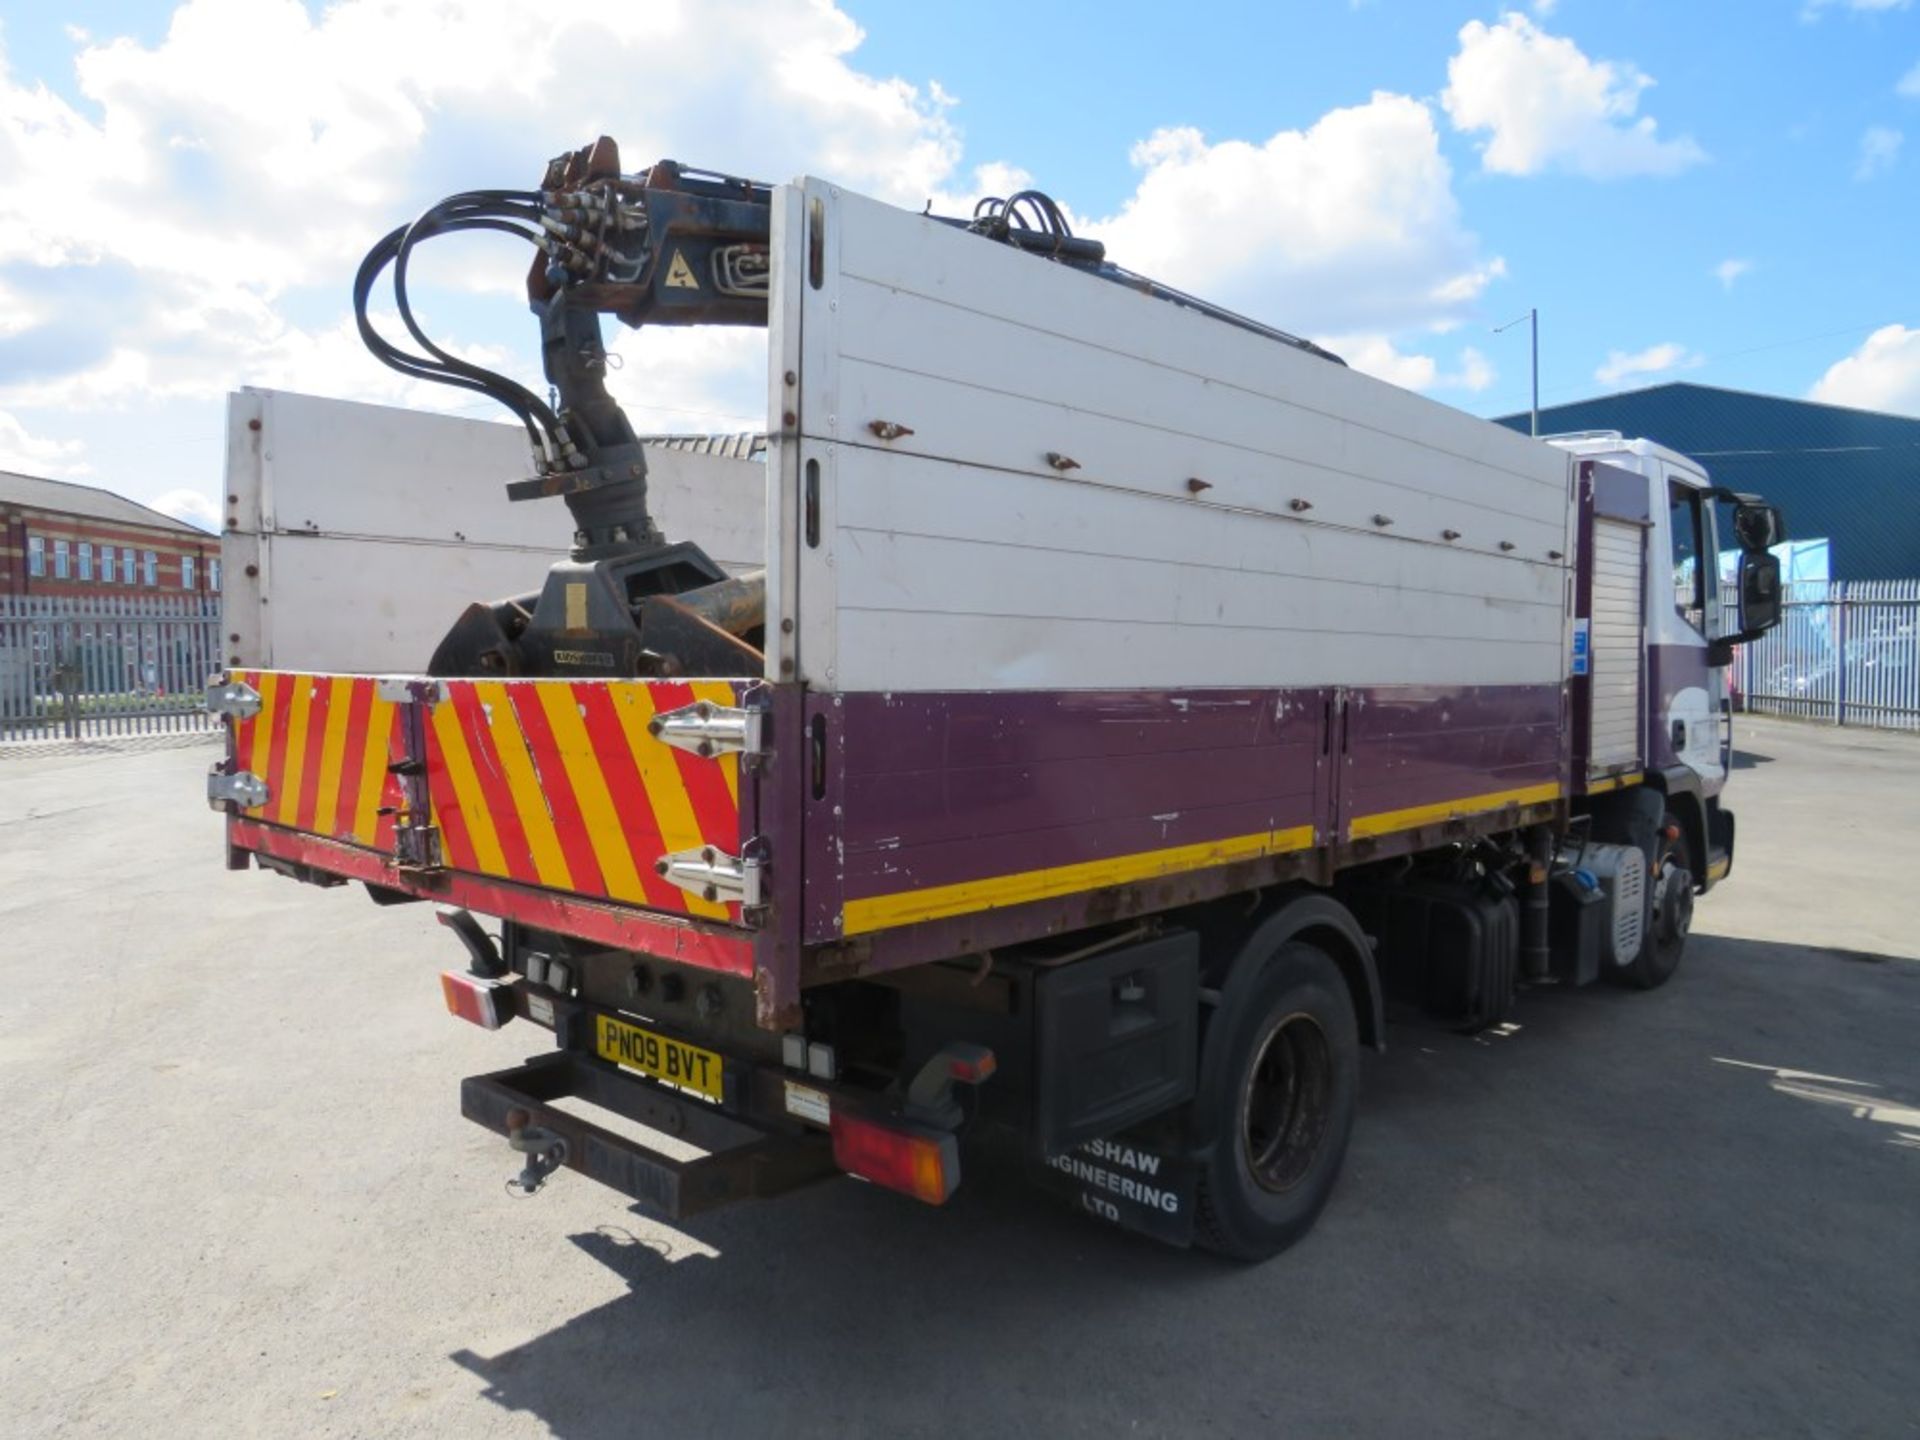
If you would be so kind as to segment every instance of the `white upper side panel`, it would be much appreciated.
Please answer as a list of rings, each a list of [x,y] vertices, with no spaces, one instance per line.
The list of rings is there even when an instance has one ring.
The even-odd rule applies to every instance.
[[[845,690],[1307,685],[1559,683],[1565,666],[1571,463],[1563,452],[1251,332],[912,214],[804,181],[810,223],[823,222],[821,286],[802,291],[801,450],[819,469],[820,544],[801,547],[800,672],[817,687]],[[874,434],[876,424],[903,428],[891,441]]]
[[[228,528],[223,538],[226,632],[242,637],[228,646],[229,663],[365,673],[418,670],[467,604],[537,590],[550,564],[565,557],[571,537],[570,515],[560,499],[511,502],[504,485],[528,472],[525,434],[514,425],[250,388],[229,398]],[[721,565],[736,570],[764,564],[765,472],[762,463],[671,450],[650,450],[649,507],[668,536],[696,541]]]

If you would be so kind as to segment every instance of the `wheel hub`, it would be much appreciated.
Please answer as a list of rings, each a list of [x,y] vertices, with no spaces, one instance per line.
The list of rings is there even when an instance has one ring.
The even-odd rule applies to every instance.
[[[1255,1181],[1264,1189],[1280,1193],[1293,1187],[1308,1173],[1330,1123],[1333,1082],[1332,1050],[1324,1031],[1312,1016],[1300,1011],[1282,1018],[1270,1031],[1249,1072],[1242,1107],[1242,1140],[1247,1165]]]
[[[1690,931],[1694,902],[1693,883],[1690,871],[1678,864],[1670,862],[1663,870],[1659,889],[1659,912],[1660,940],[1669,944],[1684,941]]]

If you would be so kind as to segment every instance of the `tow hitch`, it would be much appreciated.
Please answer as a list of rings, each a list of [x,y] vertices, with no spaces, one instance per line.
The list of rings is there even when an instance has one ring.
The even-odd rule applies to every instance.
[[[547,1129],[533,1124],[531,1115],[524,1108],[514,1108],[505,1117],[509,1147],[527,1157],[521,1172],[507,1183],[524,1195],[533,1195],[550,1176],[566,1162],[568,1147],[564,1138]]]
[[[660,1219],[677,1220],[742,1199],[769,1197],[836,1173],[829,1138],[816,1133],[776,1133],[708,1102],[577,1052],[564,1050],[536,1058],[514,1069],[468,1078],[462,1082],[462,1112],[468,1118],[503,1136],[527,1161],[512,1185],[522,1194],[532,1193],[560,1167],[576,1170],[634,1200]],[[617,1134],[554,1103],[572,1097],[705,1152],[691,1159],[665,1154],[640,1139]]]

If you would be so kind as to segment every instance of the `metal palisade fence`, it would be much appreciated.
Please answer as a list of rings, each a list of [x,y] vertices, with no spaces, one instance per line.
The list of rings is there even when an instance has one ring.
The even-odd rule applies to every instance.
[[[1742,647],[1735,679],[1748,710],[1825,721],[1829,723],[1920,731],[1920,580],[1792,582],[1786,586],[1781,624],[1756,642]]]
[[[143,597],[49,597],[0,595],[0,741],[78,739],[212,729],[203,694],[208,677],[220,668],[219,599],[192,595]]]

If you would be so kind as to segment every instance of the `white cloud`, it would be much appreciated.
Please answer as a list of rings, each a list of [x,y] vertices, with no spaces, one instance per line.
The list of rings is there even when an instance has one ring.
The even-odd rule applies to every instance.
[[[499,417],[491,402],[390,372],[366,354],[347,314],[347,285],[368,244],[399,220],[458,188],[531,184],[554,149],[615,133],[629,169],[662,155],[778,181],[809,171],[901,204],[963,214],[978,193],[1006,193],[1030,182],[1017,165],[963,156],[950,94],[859,70],[860,28],[826,0],[731,0],[720,33],[704,6],[557,0],[536,9],[490,0],[403,6],[384,0],[184,0],[155,42],[75,33],[74,101],[0,63],[0,402],[20,418],[0,425],[0,454],[39,455],[41,470],[80,464],[78,443],[33,438],[81,411],[108,428],[142,410],[199,408],[207,450],[155,452],[153,476],[111,476],[117,487],[152,496],[218,469],[219,397],[245,383]],[[1079,223],[1121,263],[1300,333],[1359,336],[1382,370],[1425,388],[1482,389],[1492,372],[1476,351],[1433,354],[1433,338],[1463,325],[1506,268],[1464,225],[1431,108],[1385,92],[1261,140],[1213,139],[1187,129],[1158,131],[1136,147],[1137,189],[1110,217]],[[625,365],[609,381],[643,430],[737,428],[764,423],[764,340],[752,331],[651,330],[638,338],[608,322],[609,341]],[[532,323],[511,297],[525,262],[503,239],[462,237],[422,260],[415,305],[440,343],[539,386]]]
[[[1339,355],[1353,369],[1400,386],[1417,391],[1450,390],[1477,393],[1491,386],[1497,374],[1485,355],[1474,347],[1463,347],[1456,358],[1458,368],[1444,372],[1435,356],[1399,350],[1389,335],[1362,333],[1358,334],[1313,336],[1315,342]]]
[[[0,470],[50,477],[69,477],[87,474],[90,470],[83,459],[85,448],[81,441],[51,439],[32,434],[16,416],[0,410]]]
[[[1452,377],[1443,377],[1440,383],[1443,388],[1456,388],[1478,393],[1490,387],[1497,378],[1497,373],[1489,360],[1479,351],[1472,347],[1464,347],[1459,356],[1460,368]]]
[[[1896,93],[1904,97],[1920,99],[1920,62],[1916,62],[1914,66],[1904,74],[1896,84]]]
[[[1823,12],[1829,9],[1838,9],[1856,13],[1880,13],[1907,9],[1912,0],[1805,0],[1801,13],[1802,20],[1817,21]]]
[[[1637,114],[1642,93],[1655,83],[1630,63],[1589,59],[1571,40],[1546,33],[1524,15],[1508,12],[1494,25],[1472,20],[1459,31],[1460,48],[1448,63],[1449,82],[1441,100],[1455,128],[1467,133],[1487,133],[1481,151],[1483,169],[1521,177],[1555,169],[1596,179],[1675,174],[1708,158],[1692,138],[1661,139],[1654,119]]]
[[[1402,353],[1385,334],[1324,335],[1314,336],[1316,343],[1337,354],[1353,369],[1408,389],[1425,390],[1434,386],[1438,371],[1437,361],[1430,355]]]
[[[211,532],[218,532],[222,517],[217,500],[212,494],[185,488],[177,488],[162,493],[150,502],[151,508]]]
[[[608,336],[609,350],[618,367],[609,375],[608,388],[628,412],[636,428],[643,433],[679,431],[756,431],[766,427],[766,339],[760,331],[734,328],[696,327],[623,332]]]
[[[1558,0],[1532,0],[1531,8],[1535,14],[1544,18],[1552,15],[1557,8]]]
[[[725,26],[727,63],[714,64],[715,27],[701,7],[560,0],[536,9],[483,0],[418,7],[350,0],[311,13],[297,0],[186,0],[157,43],[82,40],[74,74],[84,104],[72,105],[41,83],[0,71],[0,262],[22,284],[85,266],[119,302],[95,301],[89,325],[70,312],[0,337],[21,348],[66,325],[61,364],[41,363],[0,390],[12,405],[111,404],[131,393],[199,396],[284,373],[305,388],[390,400],[396,385],[349,335],[290,324],[279,303],[292,288],[315,285],[344,299],[358,256],[398,218],[459,187],[532,184],[552,150],[615,131],[629,167],[672,153],[700,164],[784,179],[808,169],[915,207],[953,181],[960,148],[944,95],[861,73],[847,61],[862,33],[844,13],[806,0],[736,0]],[[454,288],[499,288],[483,264],[452,274]],[[512,254],[495,274],[522,270]]]
[[[1830,367],[1809,392],[1809,398],[1820,402],[1920,416],[1920,329],[1892,323],[1873,332],[1859,348]]]
[[[1856,181],[1869,181],[1887,172],[1897,163],[1904,140],[1903,132],[1889,127],[1876,125],[1869,127],[1861,136],[1857,158],[1853,174]]]
[[[1713,267],[1712,273],[1726,290],[1731,291],[1739,279],[1752,271],[1754,263],[1749,260],[1740,258],[1727,258]]]
[[[1607,359],[1595,372],[1596,381],[1611,386],[1631,377],[1648,377],[1672,371],[1695,368],[1704,363],[1704,358],[1675,341],[1652,345],[1638,352],[1609,351]]]
[[[1190,127],[1157,131],[1133,150],[1141,174],[1136,191],[1117,215],[1086,224],[1121,264],[1300,334],[1378,334],[1447,324],[1460,318],[1487,284],[1505,272],[1501,261],[1480,256],[1477,239],[1464,228],[1430,109],[1406,96],[1376,93],[1365,104],[1332,110],[1305,130],[1284,130],[1259,143],[1231,139],[1212,142]]]

